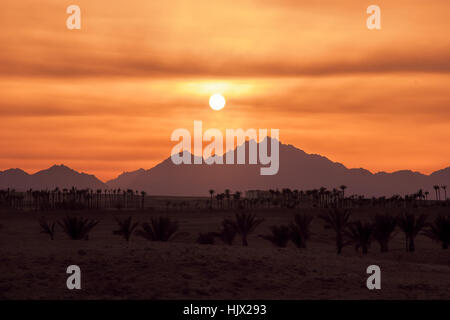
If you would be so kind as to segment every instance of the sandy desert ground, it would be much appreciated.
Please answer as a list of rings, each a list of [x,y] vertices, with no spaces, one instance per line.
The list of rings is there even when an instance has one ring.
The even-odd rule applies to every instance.
[[[249,238],[249,247],[242,247],[239,238],[232,247],[219,243],[212,245],[201,245],[194,243],[199,232],[216,231],[224,217],[231,217],[233,212],[129,212],[123,211],[69,212],[101,221],[91,233],[88,240],[75,241],[69,240],[59,227],[53,241],[45,234],[40,234],[38,218],[43,215],[48,219],[60,219],[66,214],[61,212],[0,212],[0,224],[4,226],[0,232],[0,299],[450,299],[450,250],[444,250],[436,243],[421,235],[416,239],[416,253],[407,253],[404,249],[403,235],[399,232],[390,244],[390,252],[381,254],[377,243],[373,243],[368,255],[364,256],[350,247],[345,247],[342,256],[335,253],[333,231],[323,229],[323,222],[317,218],[312,221],[313,236],[306,249],[298,249],[291,244],[286,248],[277,248],[257,235],[269,233],[268,226],[288,223],[295,212],[287,209],[257,210],[257,216],[266,219]],[[179,222],[182,235],[171,242],[153,242],[134,236],[129,243],[111,232],[117,227],[115,217],[126,217],[131,215],[139,222],[148,221],[151,215],[167,215]],[[80,266],[82,273],[82,290],[69,291],[66,287],[66,267],[73,264]],[[366,286],[366,267],[373,264],[380,265],[382,274],[382,290],[368,290]],[[353,209],[353,219],[366,218],[381,209]],[[427,212],[432,216],[449,208],[427,208]],[[312,214],[317,215],[321,209],[310,209]]]

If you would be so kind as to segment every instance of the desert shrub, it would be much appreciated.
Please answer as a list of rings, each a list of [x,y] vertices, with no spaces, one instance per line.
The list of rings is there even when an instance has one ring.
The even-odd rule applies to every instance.
[[[380,244],[380,248],[381,252],[388,252],[388,244],[394,235],[394,233],[397,223],[396,219],[392,216],[388,214],[379,214],[374,217],[373,224],[374,222],[373,238]]]
[[[416,217],[416,215],[408,212],[404,212],[403,214],[397,217],[397,223],[399,227],[405,235],[405,245],[406,251],[411,252],[415,252],[415,238],[427,224],[426,223],[427,217],[425,214],[421,214]]]
[[[55,224],[57,224],[53,221],[51,222],[46,220],[45,217],[41,217],[39,220],[39,222],[41,229],[40,233],[47,234],[49,235],[51,240],[54,240],[55,230]]]
[[[240,213],[236,213],[235,220],[229,220],[231,225],[234,229],[241,237],[243,246],[248,246],[248,242],[247,239],[248,235],[252,233],[256,228],[260,224],[265,220],[263,219],[259,219],[254,215],[244,212]]]
[[[209,233],[199,233],[198,237],[196,241],[199,244],[214,244],[215,240],[215,234],[211,232],[207,232]]]
[[[433,223],[429,225],[427,229],[423,233],[424,235],[437,242],[441,243],[443,249],[448,249],[450,241],[450,217],[446,217],[441,215],[435,219]]]
[[[87,241],[89,232],[100,222],[96,220],[92,220],[74,216],[75,217],[66,216],[61,223],[59,220],[58,223],[62,228],[64,232],[68,235],[70,239],[75,240],[80,240],[85,239]]]
[[[175,235],[179,229],[178,222],[174,221],[167,217],[160,216],[159,218],[152,217],[149,223],[142,223],[142,230],[137,230],[136,234],[148,240],[153,241],[168,241],[172,239]]]
[[[270,226],[271,234],[269,235],[261,235],[260,237],[271,242],[273,244],[278,247],[286,247],[288,242],[290,238],[290,231],[288,226],[272,226],[271,228]]]
[[[131,216],[127,218],[122,220],[121,220],[117,218],[116,220],[118,224],[119,229],[114,231],[113,232],[114,235],[119,235],[124,237],[127,242],[129,241],[134,231],[138,225],[140,223],[136,222],[132,223],[132,218]]]
[[[325,229],[334,229],[336,236],[336,245],[337,253],[341,255],[342,249],[345,245],[344,240],[344,233],[349,223],[350,213],[348,210],[342,210],[334,208],[325,213],[318,216],[325,222]]]
[[[222,222],[221,229],[218,233],[214,233],[215,236],[222,240],[225,244],[232,245],[234,241],[237,232],[232,221],[228,219],[224,219]]]
[[[372,235],[374,227],[374,224],[367,222],[363,224],[360,220],[349,224],[345,233],[349,240],[349,243],[354,245],[356,251],[359,251],[359,248],[362,248],[362,253],[367,254],[371,243]]]
[[[294,222],[290,224],[289,228],[290,230],[290,238],[293,242],[298,248],[306,248],[306,243],[310,236],[310,225],[313,219],[313,217],[309,215],[305,214],[296,214],[294,217]]]

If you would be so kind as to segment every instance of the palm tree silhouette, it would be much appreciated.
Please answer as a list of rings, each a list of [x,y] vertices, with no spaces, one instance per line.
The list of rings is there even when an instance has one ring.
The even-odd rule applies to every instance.
[[[419,189],[417,193],[416,194],[416,195],[419,200],[419,202],[424,198],[424,194],[422,189]]]
[[[51,222],[46,220],[45,217],[41,217],[39,221],[39,223],[41,227],[42,230],[41,233],[45,233],[49,235],[51,240],[54,240],[55,230],[55,221],[53,221]]]
[[[265,219],[259,219],[254,215],[243,212],[241,213],[236,213],[234,221],[230,220],[231,224],[235,230],[241,237],[243,246],[248,246],[248,242],[247,239],[248,235],[254,231],[258,225],[262,223]]]
[[[374,224],[370,222],[363,223],[359,220],[349,224],[348,229],[345,233],[349,239],[350,243],[354,244],[356,252],[361,246],[362,250],[362,254],[367,254],[370,246],[374,228]]]
[[[440,200],[440,190],[439,193],[439,199],[438,198],[438,190],[441,188],[437,185],[434,185],[433,187],[435,190],[436,196],[436,200],[439,200]]]
[[[136,222],[132,223],[132,218],[131,216],[123,220],[116,218],[117,224],[118,222],[119,229],[114,231],[113,232],[114,235],[122,235],[128,243],[134,231],[138,225],[140,223]]]
[[[423,232],[424,235],[428,237],[437,242],[441,243],[443,249],[448,249],[450,242],[450,217],[440,215],[435,219],[434,223],[428,225],[428,229]]]
[[[447,186],[446,185],[442,185],[441,187],[444,191],[444,200],[446,201],[447,200],[446,189]]]
[[[142,201],[141,204],[142,209],[144,209],[145,201],[146,192],[145,191],[141,191],[142,200],[140,201]]]
[[[327,191],[325,187],[321,187],[319,190],[319,202],[322,207],[324,207],[326,192]]]
[[[313,221],[313,216],[306,214],[296,214],[294,217],[294,222],[290,224],[290,235],[291,239],[298,248],[306,248],[306,243],[310,236],[310,226],[312,219]]]
[[[102,193],[102,189],[97,189],[96,194],[96,204],[97,210],[100,206],[101,195]]]
[[[388,243],[392,238],[397,224],[397,220],[389,214],[377,214],[374,218],[374,224],[373,237],[380,245],[381,252],[388,252]]]
[[[227,200],[227,206],[229,210],[230,207],[230,200],[231,194],[229,189],[226,189],[225,192],[225,196]]]
[[[93,220],[85,218],[74,216],[67,216],[61,221],[57,221],[57,222],[66,234],[73,240],[83,240],[83,239],[87,240],[89,233],[99,222],[98,220]]]
[[[344,246],[344,234],[345,230],[349,224],[350,213],[346,210],[342,211],[336,208],[335,208],[325,214],[318,215],[320,216],[318,217],[325,221],[325,228],[334,229],[336,236],[336,243],[337,253],[341,255],[342,249]]]
[[[236,191],[233,195],[233,199],[236,203],[236,208],[240,207],[239,206],[240,199],[241,195],[241,192],[240,191]]]
[[[179,229],[178,221],[173,221],[168,217],[160,216],[158,217],[151,217],[150,222],[141,224],[143,229],[136,231],[136,235],[140,236],[152,241],[162,241],[166,242],[172,239],[176,236]]]
[[[217,205],[220,208],[224,207],[223,206],[223,200],[225,196],[225,194],[223,193],[218,194],[216,195]]]
[[[407,252],[415,252],[415,245],[414,241],[416,236],[421,232],[423,228],[427,226],[426,219],[427,221],[427,217],[424,213],[417,216],[412,213],[405,212],[397,218],[397,223],[399,227],[405,235],[405,246]]]
[[[345,189],[348,187],[345,185],[341,185],[340,188],[342,191],[343,197],[345,197]]]
[[[212,210],[213,200],[213,196],[215,192],[213,189],[210,189],[209,192],[211,198],[210,201],[210,207]]]

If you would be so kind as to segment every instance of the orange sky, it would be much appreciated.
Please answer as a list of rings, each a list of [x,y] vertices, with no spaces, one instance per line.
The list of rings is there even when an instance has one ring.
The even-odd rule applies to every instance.
[[[0,171],[17,166],[31,172],[62,162],[77,170],[95,174],[105,181],[124,171],[151,167],[169,156],[174,143],[170,141],[170,133],[177,128],[192,129],[194,120],[203,120],[204,128],[280,128],[280,141],[292,144],[310,153],[317,153],[350,167],[364,167],[374,172],[410,169],[428,173],[450,165],[450,19],[450,2],[441,0],[347,1],[282,0],[244,0],[92,1],[36,1],[31,4],[24,1],[3,0],[0,12]],[[377,3],[382,9],[382,31],[369,31],[366,27],[366,6]],[[66,6],[78,4],[82,11],[82,29],[74,32],[66,29]],[[227,107],[218,113],[208,107],[209,96],[218,91],[227,98]]]

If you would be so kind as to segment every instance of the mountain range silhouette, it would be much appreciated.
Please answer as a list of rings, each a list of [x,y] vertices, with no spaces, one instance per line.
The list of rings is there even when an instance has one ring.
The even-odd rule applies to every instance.
[[[337,188],[341,185],[347,185],[346,195],[356,194],[368,197],[412,194],[420,189],[430,192],[430,199],[434,194],[433,185],[447,185],[450,180],[450,167],[432,173],[428,175],[408,170],[403,170],[390,173],[382,172],[374,173],[362,168],[347,168],[343,164],[332,161],[320,155],[308,154],[293,146],[280,143],[280,162],[278,174],[271,176],[262,176],[259,169],[262,165],[238,164],[232,165],[226,164],[174,165],[169,157],[149,170],[140,169],[135,171],[122,173],[116,178],[106,182],[101,181],[93,175],[78,172],[64,165],[56,165],[31,175],[20,169],[11,169],[0,172],[0,188],[10,188],[18,190],[39,189],[69,188],[114,189],[120,188],[146,191],[150,195],[185,196],[207,196],[209,188],[221,192],[226,189],[244,191],[257,189],[262,190],[287,188],[305,190],[323,187],[330,189]],[[246,148],[247,164],[249,145],[255,141],[247,142],[241,146]]]

